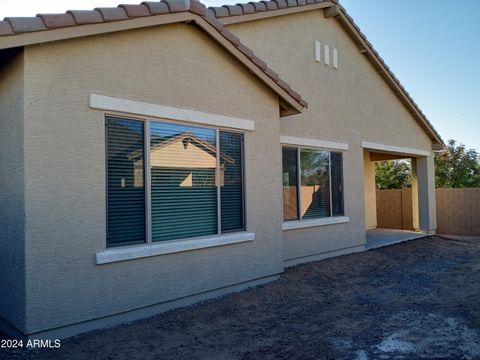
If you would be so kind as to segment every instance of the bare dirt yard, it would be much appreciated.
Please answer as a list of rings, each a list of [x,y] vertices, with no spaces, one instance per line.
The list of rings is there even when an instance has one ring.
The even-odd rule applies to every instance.
[[[480,359],[480,240],[453,240],[437,237],[430,237],[362,253],[344,256],[290,268],[275,282],[189,307],[168,312],[152,318],[63,340],[61,349],[24,352],[0,350],[0,358],[17,359],[163,359],[416,359]]]

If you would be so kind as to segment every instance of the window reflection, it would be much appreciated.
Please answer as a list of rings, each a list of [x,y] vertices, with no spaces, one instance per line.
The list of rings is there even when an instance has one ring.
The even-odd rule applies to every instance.
[[[217,212],[216,171],[217,164],[216,145],[216,130],[164,123],[151,122],[150,152],[152,221],[152,241],[158,241],[217,234]]]

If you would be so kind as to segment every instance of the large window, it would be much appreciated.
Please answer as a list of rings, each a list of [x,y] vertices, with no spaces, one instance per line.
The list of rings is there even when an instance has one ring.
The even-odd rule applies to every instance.
[[[149,121],[143,122],[107,117],[108,179],[108,242],[109,246],[190,238],[244,230],[243,151],[243,135],[216,129]]]
[[[340,216],[344,215],[343,196],[343,190],[342,153],[325,150],[285,146],[282,149],[283,173],[283,192],[284,220],[304,220]]]

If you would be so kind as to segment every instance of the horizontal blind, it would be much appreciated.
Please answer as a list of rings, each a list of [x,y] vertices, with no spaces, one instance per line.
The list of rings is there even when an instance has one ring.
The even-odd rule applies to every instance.
[[[300,149],[301,192],[301,213],[303,219],[309,219],[326,217],[330,217],[330,192],[329,169],[329,151],[310,149]]]
[[[243,196],[243,171],[242,167],[243,155],[243,135],[241,134],[221,131],[219,135],[220,145],[220,164],[221,200],[221,231],[225,232],[244,230]]]
[[[107,153],[107,219],[108,223],[107,230],[108,246],[132,244],[145,242],[145,197],[144,174],[144,122],[107,117],[106,121]]]
[[[156,122],[151,121],[150,130],[151,201],[152,241],[161,241],[217,234],[217,202],[216,173],[217,162],[216,145],[216,131],[211,129]]]
[[[344,210],[343,187],[343,162],[342,153],[338,152],[331,152],[331,177],[332,187],[332,208],[333,216],[339,216],[344,215]]]

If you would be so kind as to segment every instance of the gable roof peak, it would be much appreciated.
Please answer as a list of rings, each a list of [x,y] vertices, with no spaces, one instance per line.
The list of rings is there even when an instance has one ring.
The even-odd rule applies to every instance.
[[[208,10],[204,4],[196,0],[162,0],[160,1],[145,1],[140,4],[121,4],[116,7],[104,7],[91,10],[70,10],[65,13],[57,14],[39,14],[34,17],[7,17],[0,21],[0,50],[36,44],[48,41],[60,40],[130,29],[146,27],[161,24],[190,21],[195,22],[215,39],[215,31],[235,48],[228,50],[237,58],[247,57],[242,61],[247,67],[252,66],[255,74],[280,96],[281,116],[285,116],[301,112],[302,108],[308,107],[308,103],[260,59],[231,32]],[[129,20],[157,17],[159,22],[151,21],[138,25]],[[181,13],[193,14],[169,21],[162,20],[170,14],[183,14]],[[112,28],[106,26],[110,23],[117,23],[122,24]],[[72,32],[67,33],[61,32],[67,28],[72,28]],[[85,30],[89,28],[93,29],[91,31]],[[98,28],[102,25],[106,27]]]

